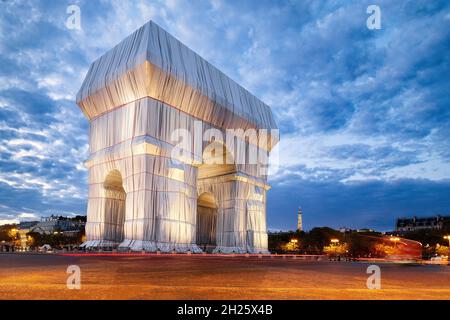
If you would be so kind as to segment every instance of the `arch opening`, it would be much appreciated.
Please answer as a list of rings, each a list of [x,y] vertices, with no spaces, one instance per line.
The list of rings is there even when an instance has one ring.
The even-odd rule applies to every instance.
[[[123,182],[121,174],[118,170],[113,170],[108,173],[105,179],[103,186],[105,191],[105,223],[104,238],[112,243],[114,247],[124,240],[125,205],[126,193],[123,187]]]
[[[197,215],[196,238],[196,242],[199,247],[205,252],[211,253],[217,245],[217,216],[218,208],[214,196],[210,193],[204,193],[201,194],[198,198],[197,203]]]
[[[233,156],[222,142],[214,141],[205,147],[202,156],[202,163],[199,167],[198,174],[198,179],[210,178],[223,175],[234,173],[236,172],[236,166],[235,161]]]

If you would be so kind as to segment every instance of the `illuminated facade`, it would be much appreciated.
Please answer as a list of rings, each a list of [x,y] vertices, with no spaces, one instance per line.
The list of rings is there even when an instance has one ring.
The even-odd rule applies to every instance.
[[[270,151],[277,142],[276,127],[270,108],[154,23],[150,21],[93,63],[77,96],[77,103],[90,122],[90,156],[86,163],[89,171],[89,193],[86,231],[87,241],[82,245],[88,248],[115,248],[134,251],[191,252],[209,251],[230,253],[267,252],[266,204],[267,180],[267,159]]]
[[[417,217],[415,216],[411,218],[398,218],[396,221],[396,226],[395,230],[399,232],[418,231],[418,230],[429,229],[442,230],[446,224],[450,226],[450,216],[446,216],[436,215],[438,216],[424,217]]]

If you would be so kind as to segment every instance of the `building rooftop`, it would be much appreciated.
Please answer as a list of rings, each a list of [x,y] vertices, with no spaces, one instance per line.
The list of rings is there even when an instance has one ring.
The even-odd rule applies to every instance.
[[[269,107],[245,89],[171,35],[152,21],[149,21],[93,63],[90,68],[77,97],[77,103],[87,117],[91,119],[118,107],[148,96],[221,128],[234,128],[277,129],[271,110]]]

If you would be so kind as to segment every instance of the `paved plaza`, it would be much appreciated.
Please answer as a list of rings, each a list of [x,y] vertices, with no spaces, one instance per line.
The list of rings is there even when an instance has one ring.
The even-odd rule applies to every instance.
[[[348,262],[306,261],[289,257],[228,256],[176,255],[96,255],[18,254],[0,254],[0,299],[196,299],[450,299],[450,266],[378,263],[381,268],[381,290],[368,290],[366,284],[368,263]],[[69,265],[78,265],[81,271],[81,290],[68,290],[66,283],[69,276],[66,272]]]

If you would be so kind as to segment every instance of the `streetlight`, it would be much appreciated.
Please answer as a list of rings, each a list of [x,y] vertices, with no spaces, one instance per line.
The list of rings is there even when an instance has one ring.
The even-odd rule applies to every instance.
[[[298,241],[299,240],[294,238],[290,240],[289,243],[288,247],[290,248],[290,250],[295,251],[296,251],[298,242]]]
[[[330,240],[331,244],[334,244],[334,251],[336,257],[337,254],[337,246],[339,242],[339,239],[334,238]]]
[[[18,232],[18,229],[14,228],[10,229],[8,233],[9,237],[13,239],[13,241],[16,237]]]
[[[443,238],[448,240],[449,242],[449,248],[450,246],[450,235],[445,235]]]
[[[390,241],[394,242],[394,248],[398,247],[397,246],[397,241],[398,243],[401,239],[398,237],[390,237]]]

